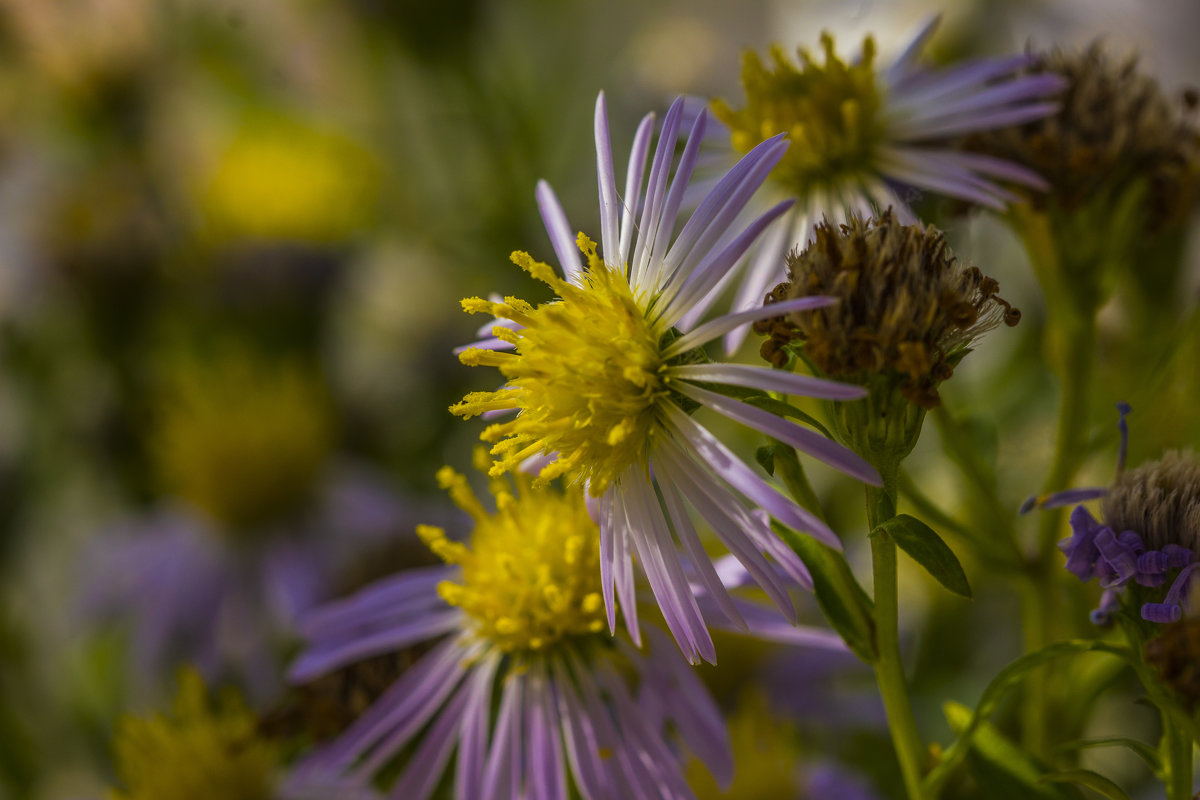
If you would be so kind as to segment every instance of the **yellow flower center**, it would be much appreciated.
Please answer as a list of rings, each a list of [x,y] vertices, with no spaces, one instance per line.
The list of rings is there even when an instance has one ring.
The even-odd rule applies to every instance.
[[[552,268],[518,251],[512,261],[556,291],[559,299],[536,307],[513,297],[494,303],[471,297],[463,301],[464,310],[474,313],[488,313],[518,322],[522,329],[494,328],[494,334],[516,346],[513,353],[470,348],[460,356],[464,364],[496,366],[509,381],[500,391],[471,393],[450,410],[467,418],[491,409],[516,408],[521,412],[515,419],[487,427],[481,438],[496,443],[491,452],[497,458],[491,474],[498,475],[515,468],[530,455],[558,453],[557,460],[541,471],[542,482],[565,474],[586,479],[597,497],[630,465],[645,457],[647,442],[654,429],[656,402],[667,393],[662,374],[666,366],[659,350],[663,332],[649,321],[623,274],[599,260],[595,244],[581,234],[578,245],[589,261],[579,287],[558,278]]]
[[[223,352],[209,361],[184,359],[172,367],[157,417],[153,453],[165,489],[204,512],[230,532],[249,531],[292,513],[310,497],[333,443],[332,419],[321,382],[316,376],[293,363],[265,363],[240,351]]]
[[[792,144],[773,172],[772,178],[785,186],[790,195],[804,196],[818,190],[830,189],[874,171],[877,148],[885,130],[881,113],[882,97],[874,73],[875,43],[869,36],[862,44],[862,59],[850,66],[835,55],[833,37],[826,33],[820,38],[826,60],[824,65],[817,64],[809,50],[799,50],[800,65],[795,67],[778,46],[771,48],[772,70],[753,52],[746,52],[743,58],[742,84],[746,95],[746,107],[736,111],[720,99],[712,103],[713,113],[730,128],[732,147],[745,154],[757,144],[781,132],[787,134]]]
[[[600,633],[606,626],[600,583],[598,528],[587,513],[582,491],[534,488],[528,477],[514,475],[515,494],[501,481],[492,482],[497,508],[493,514],[483,507],[462,475],[445,466],[437,478],[458,505],[472,515],[476,523],[469,545],[449,540],[441,528],[418,526],[420,538],[445,562],[461,566],[461,582],[442,581],[437,591],[448,604],[461,608],[474,622],[476,634],[504,653],[519,654],[542,651],[569,638]],[[487,459],[481,450],[482,468],[487,469]]]
[[[235,695],[224,695],[211,703],[199,674],[189,671],[181,674],[179,691],[171,715],[156,715],[148,718],[124,717],[118,721],[114,737],[116,772],[125,790],[109,792],[111,800],[212,800],[217,797],[232,800],[272,800],[277,755],[273,746],[256,735],[256,718]]]

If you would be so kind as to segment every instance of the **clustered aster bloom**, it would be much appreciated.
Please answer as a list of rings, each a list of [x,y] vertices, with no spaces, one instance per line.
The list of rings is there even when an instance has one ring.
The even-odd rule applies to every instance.
[[[1067,557],[1066,568],[1085,582],[1097,577],[1104,590],[1099,607],[1091,614],[1094,622],[1104,625],[1120,607],[1123,596],[1141,604],[1141,619],[1156,623],[1177,622],[1182,618],[1200,562],[1200,462],[1192,450],[1167,451],[1160,460],[1147,462],[1132,470],[1124,470],[1127,433],[1125,418],[1130,409],[1125,403],[1120,406],[1122,439],[1117,475],[1111,486],[1074,489],[1044,497],[1034,502],[1046,509],[1088,499],[1101,498],[1101,520],[1097,520],[1083,504],[1075,507],[1069,517],[1073,535],[1058,545]]]
[[[476,523],[468,544],[452,541],[441,528],[422,526],[419,534],[446,565],[408,571],[313,612],[301,626],[310,644],[290,670],[293,682],[305,682],[362,659],[441,639],[336,740],[320,748],[296,769],[296,775],[345,773],[363,780],[381,771],[425,730],[390,790],[390,797],[421,800],[432,793],[456,748],[455,796],[461,798],[568,798],[568,783],[589,800],[631,797],[692,798],[682,776],[680,759],[663,738],[667,723],[721,781],[728,782],[732,767],[722,716],[700,681],[660,629],[651,626],[649,653],[607,633],[600,583],[599,528],[590,517],[582,490],[538,486],[524,473],[492,481],[496,510],[489,510],[475,497],[464,476],[444,467],[438,480]],[[841,647],[835,635],[790,628],[779,638],[827,647]],[[744,616],[757,620],[755,604],[739,601]]]
[[[753,149],[709,193],[675,236],[676,219],[697,158],[708,115],[702,112],[693,125],[672,179],[673,154],[680,132],[683,102],[677,99],[666,116],[643,193],[643,177],[654,121],[650,114],[640,124],[632,147],[623,202],[618,197],[603,93],[596,104],[595,125],[602,240],[599,248],[582,234],[575,238],[549,185],[539,184],[536,197],[564,276],[522,252],[512,261],[554,290],[558,298],[536,307],[518,298],[463,300],[465,310],[496,316],[492,338],[460,353],[462,363],[497,367],[508,382],[498,391],[472,393],[450,409],[461,417],[517,411],[515,418],[488,426],[481,438],[492,442],[496,476],[542,456],[541,482],[561,476],[587,484],[599,523],[603,599],[610,630],[615,630],[618,597],[633,641],[639,641],[631,560],[635,551],[669,627],[689,661],[715,660],[714,646],[688,578],[689,568],[728,619],[741,622],[695,531],[687,506],[694,508],[785,614],[795,616],[782,579],[763,554],[769,555],[790,579],[811,586],[805,565],[752,508],[758,506],[779,522],[840,548],[838,538],[823,522],[769,485],[689,413],[703,406],[809,454],[863,481],[878,483],[878,475],[862,458],[821,435],[729,395],[752,390],[838,399],[861,398],[860,388],[754,366],[710,363],[701,346],[726,332],[764,316],[823,307],[835,301],[818,296],[728,315],[681,330],[681,318],[722,279],[766,226],[787,210],[792,201],[782,202],[734,236],[728,229],[789,146],[778,136]]]
[[[714,114],[728,127],[732,149],[743,153],[782,131],[793,144],[769,176],[767,184],[774,196],[799,199],[781,225],[777,224],[750,258],[734,301],[734,312],[759,305],[768,288],[780,280],[783,254],[796,245],[802,248],[822,219],[840,224],[853,214],[868,218],[877,209],[891,208],[902,223],[917,222],[905,197],[905,188],[924,190],[998,210],[1019,197],[1001,185],[1001,181],[1042,190],[1047,183],[1027,167],[986,154],[961,152],[950,140],[975,132],[1036,120],[1058,109],[1058,103],[1046,100],[1066,84],[1055,74],[1019,74],[1031,56],[985,59],[941,70],[921,64],[919,56],[938,25],[935,17],[918,32],[904,52],[884,69],[877,66],[874,39],[865,39],[859,60],[847,64],[836,55],[832,35],[822,35],[825,64],[801,48],[798,67],[778,48],[772,49],[770,65],[749,51],[743,65],[744,106],[736,109],[720,99],[713,104]],[[737,334],[727,337],[727,347],[736,348],[743,339]]]

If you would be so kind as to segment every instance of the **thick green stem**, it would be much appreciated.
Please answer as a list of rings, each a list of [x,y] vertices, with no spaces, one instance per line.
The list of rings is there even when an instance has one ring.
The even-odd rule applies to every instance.
[[[878,685],[887,715],[890,730],[901,768],[909,800],[919,800],[926,796],[921,785],[926,750],[915,722],[900,655],[898,625],[897,546],[886,533],[874,532],[871,537],[874,578],[877,660],[874,665]],[[896,465],[886,465],[880,468],[884,486],[867,488],[867,511],[868,523],[873,532],[881,523],[896,516]]]
[[[1193,769],[1193,740],[1190,734],[1164,715],[1165,734],[1167,745],[1167,800],[1193,800]]]

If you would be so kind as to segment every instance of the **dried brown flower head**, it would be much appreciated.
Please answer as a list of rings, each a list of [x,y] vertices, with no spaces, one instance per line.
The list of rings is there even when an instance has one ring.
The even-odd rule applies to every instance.
[[[766,302],[817,295],[835,296],[841,302],[821,310],[765,320],[754,325],[756,332],[770,336],[761,349],[764,359],[779,366],[787,361],[786,347],[799,345],[804,356],[824,375],[864,383],[872,375],[891,371],[899,378],[899,389],[908,400],[926,409],[939,405],[937,384],[951,376],[954,366],[977,336],[1003,322],[1011,327],[1020,320],[1020,312],[997,295],[998,283],[973,266],[963,268],[950,250],[942,233],[931,226],[901,225],[890,210],[875,220],[853,219],[838,228],[826,223],[817,227],[814,240],[804,251],[788,255],[788,280],[774,289]]]
[[[1058,50],[1038,55],[1026,69],[1031,74],[1051,73],[1065,76],[1070,84],[1058,98],[1062,109],[1056,114],[1018,126],[975,134],[965,141],[964,148],[1024,164],[1045,178],[1051,186],[1049,194],[1034,193],[1029,200],[1040,208],[1051,200],[1067,211],[1073,210],[1101,192],[1121,191],[1136,180],[1147,180],[1144,198],[1147,226],[1152,232],[1176,222],[1192,203],[1200,180],[1200,134],[1194,125],[1195,91],[1185,91],[1177,101],[1166,96],[1156,80],[1138,71],[1136,56],[1120,62],[1110,58],[1098,41],[1080,53]]]

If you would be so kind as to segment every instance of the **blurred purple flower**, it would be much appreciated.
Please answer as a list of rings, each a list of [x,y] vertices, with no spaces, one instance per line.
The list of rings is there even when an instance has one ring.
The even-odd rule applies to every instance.
[[[88,624],[127,624],[131,630],[131,669],[137,680],[154,682],[169,675],[174,664],[192,662],[206,679],[236,678],[256,702],[268,699],[281,685],[282,665],[280,650],[294,634],[294,623],[299,615],[338,589],[338,579],[356,558],[373,548],[382,548],[397,532],[413,530],[414,509],[363,469],[342,466],[318,493],[317,506],[311,517],[254,531],[230,534],[183,506],[165,508],[126,522],[98,537],[86,555],[82,613]],[[416,511],[427,519],[434,509],[420,509]]]

